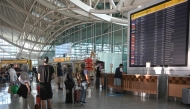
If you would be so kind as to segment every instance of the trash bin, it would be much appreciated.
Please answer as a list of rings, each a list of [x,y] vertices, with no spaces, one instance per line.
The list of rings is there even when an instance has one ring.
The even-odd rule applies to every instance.
[[[190,88],[186,88],[182,89],[182,103],[185,104],[190,104]]]

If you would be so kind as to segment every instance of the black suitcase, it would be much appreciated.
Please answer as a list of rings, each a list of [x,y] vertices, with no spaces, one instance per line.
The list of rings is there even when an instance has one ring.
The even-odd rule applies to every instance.
[[[74,99],[73,101],[73,94],[72,90],[74,86],[74,83],[69,81],[65,81],[66,91],[66,99],[65,103],[73,103]]]

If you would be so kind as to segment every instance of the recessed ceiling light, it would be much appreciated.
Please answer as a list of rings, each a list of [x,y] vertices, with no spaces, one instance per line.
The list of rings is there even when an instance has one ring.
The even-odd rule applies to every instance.
[[[141,4],[140,6],[137,7],[140,8],[141,8]]]

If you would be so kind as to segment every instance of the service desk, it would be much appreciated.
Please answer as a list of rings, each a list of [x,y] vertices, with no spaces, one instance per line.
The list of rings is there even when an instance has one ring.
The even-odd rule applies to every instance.
[[[107,87],[106,88],[107,83],[106,79],[107,81],[107,74],[105,73],[100,73],[100,85],[102,85],[102,88],[106,89]]]
[[[122,77],[122,84],[121,86],[122,90],[133,92],[142,93],[144,93],[148,95],[146,96],[153,95],[157,98],[160,98],[165,96],[166,94],[166,85],[167,81],[166,83],[167,76],[165,75],[148,75],[132,74],[123,74]],[[114,74],[107,74],[107,86],[110,88],[114,88],[114,84],[113,86],[114,80]]]
[[[167,83],[168,90],[167,88],[168,92],[167,90],[168,100],[170,100],[181,101],[182,93],[182,89],[185,88],[190,88],[190,77],[188,76],[168,76],[168,83],[167,81],[168,85]]]

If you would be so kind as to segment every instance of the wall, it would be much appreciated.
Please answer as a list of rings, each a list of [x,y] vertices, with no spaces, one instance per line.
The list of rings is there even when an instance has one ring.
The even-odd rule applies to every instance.
[[[154,67],[150,68],[150,74],[159,74],[164,73],[164,70],[166,74],[177,75],[190,75],[190,52],[189,54],[190,50],[190,46],[188,43],[189,48],[188,46],[188,63],[187,67],[169,67],[166,69],[161,68],[163,67]],[[146,72],[146,68],[142,67],[129,67],[129,65],[127,65],[127,72],[131,74],[145,74]],[[128,14],[128,18],[130,18],[130,15],[132,13],[142,9],[158,3],[163,1],[165,0],[153,0],[153,1],[147,4],[143,5],[140,9],[136,9],[129,12]],[[128,48],[129,47],[130,47],[129,43],[130,44],[129,40],[130,42],[130,37],[128,37]],[[130,36],[130,28],[128,28],[128,36]],[[128,21],[130,25],[130,19]],[[190,29],[189,32],[190,34]],[[129,55],[128,58],[129,60]],[[190,40],[189,41],[190,43]],[[128,52],[129,54],[129,51]]]
[[[122,59],[124,66],[123,70],[126,72],[127,68],[127,62],[126,64],[127,58],[127,28],[128,27],[106,22],[96,22],[92,23],[80,24],[74,27],[68,27],[68,30],[65,31],[52,42],[50,52],[45,52],[42,56],[42,57],[47,56],[52,59],[55,55],[55,51],[54,48],[56,45],[60,45],[66,43],[71,42],[73,43],[72,50],[71,54],[67,54],[71,57],[81,57],[81,58],[85,57],[89,57],[92,50],[94,50],[94,51],[96,54],[100,52],[109,53],[118,53],[122,54]]]
[[[100,53],[99,51],[98,56],[100,59],[100,61],[104,61],[105,63],[105,73],[110,73],[111,71],[110,66],[111,62],[113,64],[112,73],[115,73],[115,70],[119,65],[120,64],[122,63],[122,54],[114,53]]]

